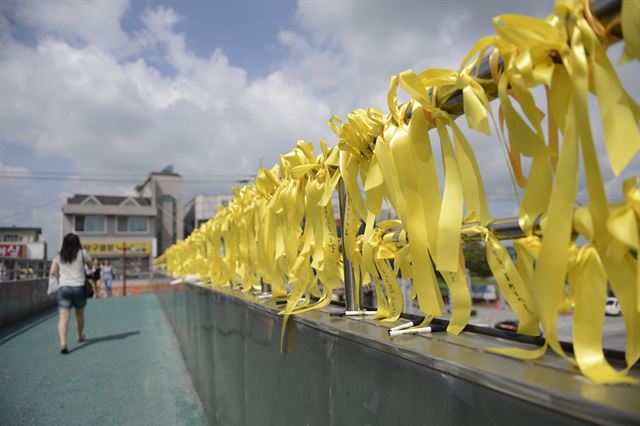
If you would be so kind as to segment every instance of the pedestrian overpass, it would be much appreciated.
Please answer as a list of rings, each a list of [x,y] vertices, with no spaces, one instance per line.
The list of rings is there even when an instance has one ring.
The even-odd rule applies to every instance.
[[[3,283],[0,317],[4,323],[15,318],[39,297],[44,298],[40,313],[27,312],[28,317],[0,328],[0,424],[77,424],[232,425],[473,424],[638,424],[640,420],[640,385],[598,385],[588,380],[566,361],[550,353],[540,360],[525,362],[487,352],[487,348],[501,346],[535,347],[530,343],[514,341],[512,333],[478,327],[457,336],[438,332],[427,335],[389,337],[388,329],[371,320],[337,315],[345,309],[336,305],[292,317],[284,335],[285,349],[280,348],[282,319],[279,301],[227,289],[209,289],[194,285],[175,286],[172,291],[135,297],[90,300],[87,309],[86,343],[70,344],[71,354],[59,355],[56,328],[57,315],[44,291],[46,282],[23,283],[20,292]],[[636,366],[630,374],[640,379],[640,369]],[[69,332],[73,338],[73,320]]]

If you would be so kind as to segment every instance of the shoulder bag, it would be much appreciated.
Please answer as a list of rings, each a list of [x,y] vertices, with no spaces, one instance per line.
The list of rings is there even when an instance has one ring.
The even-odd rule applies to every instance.
[[[85,271],[85,265],[86,265],[84,257],[84,252],[82,248],[81,250],[82,260],[82,264],[83,272],[85,277],[84,286],[87,299],[88,298],[92,298],[94,295],[94,290],[92,285],[89,279],[91,275],[87,275]]]

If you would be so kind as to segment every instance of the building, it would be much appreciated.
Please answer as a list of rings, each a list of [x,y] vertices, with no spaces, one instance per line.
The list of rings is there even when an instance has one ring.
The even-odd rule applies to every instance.
[[[83,246],[92,256],[101,260],[110,259],[116,271],[123,271],[123,258],[126,258],[127,275],[144,275],[148,272],[153,258],[156,254],[155,224],[156,210],[149,198],[141,197],[112,196],[85,194],[76,194],[67,200],[63,207],[63,235],[73,232],[79,236]]]
[[[217,210],[220,205],[227,206],[229,202],[233,199],[233,195],[229,194],[225,194],[223,195],[199,195],[195,197],[184,206],[184,232],[185,237],[191,234],[192,231],[211,218],[216,214]]]
[[[82,194],[76,194],[68,198],[62,209],[63,213],[62,227],[63,235],[72,232],[78,234],[84,247],[92,256],[101,260],[110,259],[118,276],[126,265],[127,277],[147,277],[151,269],[153,258],[182,237],[183,230],[182,217],[182,179],[180,175],[173,172],[172,168],[168,167],[161,172],[153,172],[136,188],[137,196],[125,196]]]
[[[45,259],[47,256],[47,243],[39,240],[42,233],[41,228],[35,227],[0,227],[0,257],[5,258]]]
[[[35,278],[45,276],[48,271],[47,250],[47,242],[41,241],[42,229],[37,227],[12,227],[0,227],[0,282],[10,281]]]
[[[136,191],[139,197],[147,198],[151,200],[151,204],[155,210],[155,235],[157,239],[157,253],[161,254],[178,240],[183,238],[184,231],[183,224],[182,189],[182,176],[173,172],[172,166],[167,166],[160,172],[151,172],[142,184],[136,186]]]

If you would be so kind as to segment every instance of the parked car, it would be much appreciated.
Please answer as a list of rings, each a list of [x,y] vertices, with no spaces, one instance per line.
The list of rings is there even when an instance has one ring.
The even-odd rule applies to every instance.
[[[605,307],[605,311],[606,315],[615,316],[619,316],[621,313],[621,309],[617,298],[615,297],[608,297],[606,303]]]
[[[516,318],[516,320],[508,320],[497,322],[494,327],[494,328],[507,331],[516,332],[518,327],[519,322]]]
[[[497,296],[496,287],[493,285],[488,285],[476,284],[471,286],[471,297],[473,301],[478,302],[482,301],[484,302],[488,302],[497,300]]]

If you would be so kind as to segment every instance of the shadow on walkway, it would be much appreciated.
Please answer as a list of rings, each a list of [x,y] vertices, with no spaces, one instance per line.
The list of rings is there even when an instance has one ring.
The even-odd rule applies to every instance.
[[[25,319],[13,324],[8,325],[1,329],[0,330],[0,346],[8,342],[14,338],[30,330],[31,329],[57,315],[57,309],[52,308],[42,313],[38,314],[31,318]]]
[[[140,331],[134,331],[122,333],[93,338],[89,338],[85,339],[85,340],[81,346],[76,347],[69,352],[75,352],[93,344],[103,342],[115,340],[121,340],[131,336],[137,335],[141,334]]]

